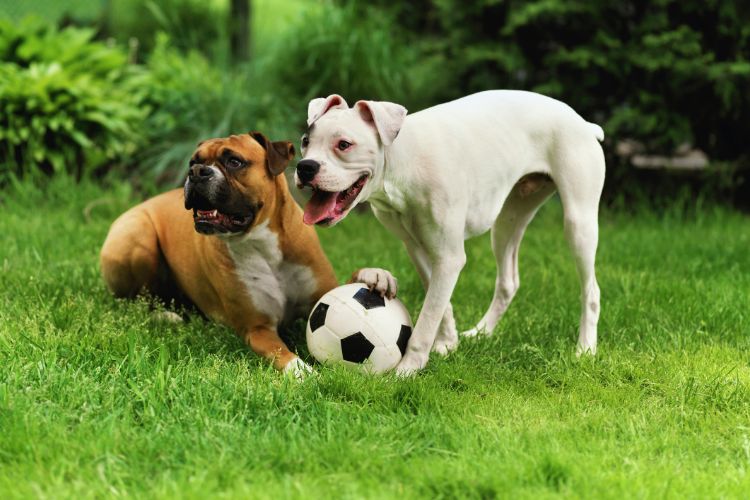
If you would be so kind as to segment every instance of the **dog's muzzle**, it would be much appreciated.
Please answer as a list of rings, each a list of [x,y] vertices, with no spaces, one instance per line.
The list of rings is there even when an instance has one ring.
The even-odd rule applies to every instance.
[[[198,183],[207,181],[214,176],[214,170],[206,165],[200,165],[196,164],[191,167],[188,174],[188,179],[192,182]]]
[[[193,217],[196,231],[203,234],[236,233],[245,232],[253,223],[258,212],[263,204],[250,202],[231,189],[226,181],[214,168],[203,165],[194,165],[189,170],[184,189],[185,208],[193,211]]]

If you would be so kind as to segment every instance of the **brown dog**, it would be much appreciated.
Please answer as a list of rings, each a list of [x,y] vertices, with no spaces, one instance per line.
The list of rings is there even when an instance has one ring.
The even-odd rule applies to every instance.
[[[233,328],[256,353],[270,360],[277,369],[300,375],[310,368],[288,349],[277,333],[278,324],[308,314],[312,306],[323,294],[338,285],[332,268],[322,250],[315,231],[303,223],[301,210],[289,193],[283,171],[294,155],[294,146],[287,141],[271,142],[260,132],[203,141],[192,156],[186,187],[161,194],[128,210],[113,223],[101,251],[100,262],[105,283],[116,297],[133,297],[144,290],[167,301],[174,299],[191,303],[206,315]],[[395,294],[395,280],[386,270],[364,269],[354,274],[355,280],[364,282],[383,293]]]

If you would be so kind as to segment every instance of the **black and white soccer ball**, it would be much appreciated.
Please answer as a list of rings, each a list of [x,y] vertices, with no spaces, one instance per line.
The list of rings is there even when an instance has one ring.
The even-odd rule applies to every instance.
[[[311,312],[306,331],[307,346],[310,352],[320,363],[340,363],[359,368],[370,373],[380,373],[393,369],[404,355],[412,330],[412,324],[408,311],[401,301],[382,297],[360,282],[341,286],[330,291],[321,298]]]

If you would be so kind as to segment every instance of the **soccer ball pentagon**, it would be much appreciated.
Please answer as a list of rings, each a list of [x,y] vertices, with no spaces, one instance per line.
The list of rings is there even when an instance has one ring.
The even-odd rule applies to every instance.
[[[404,355],[412,329],[411,319],[407,310],[400,300],[381,297],[377,292],[369,290],[365,284],[354,283],[335,288],[323,296],[314,307],[310,315],[306,331],[306,338],[309,351],[319,362],[326,363],[338,362],[349,366],[356,367],[370,373],[381,373],[394,368]]]

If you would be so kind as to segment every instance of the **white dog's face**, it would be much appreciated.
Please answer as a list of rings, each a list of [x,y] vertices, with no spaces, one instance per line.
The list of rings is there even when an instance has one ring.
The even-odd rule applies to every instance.
[[[349,108],[341,96],[333,95],[325,99],[320,98],[311,101],[308,110],[308,129],[301,141],[302,160],[298,164],[294,180],[299,188],[310,187],[314,192],[304,211],[305,224],[333,225],[344,218],[356,204],[368,198],[379,184],[384,158],[384,146],[390,145],[397,135],[406,114],[405,108],[392,103],[358,101],[353,108]]]

